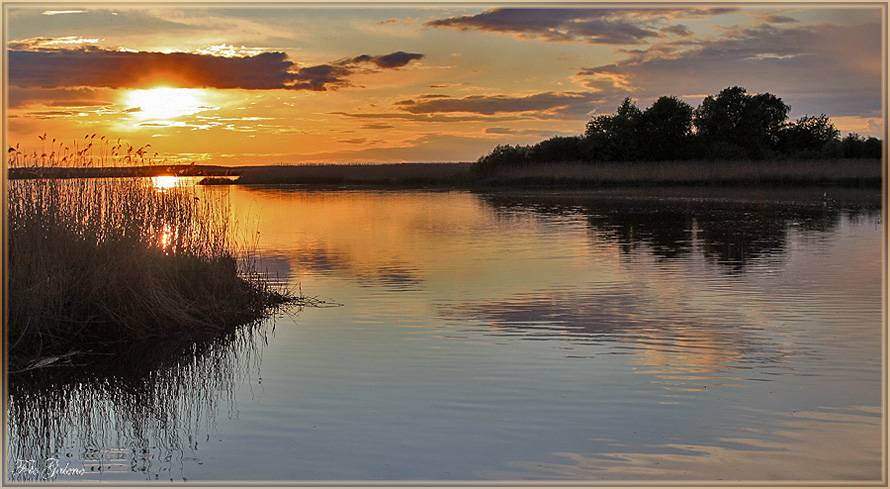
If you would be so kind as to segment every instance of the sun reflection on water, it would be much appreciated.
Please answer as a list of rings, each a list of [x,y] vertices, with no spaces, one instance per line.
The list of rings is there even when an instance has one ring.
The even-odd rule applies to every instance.
[[[159,176],[151,177],[153,187],[161,191],[176,187],[179,183],[181,177],[170,175],[163,175]]]
[[[168,254],[174,237],[172,227],[168,224],[164,224],[160,237],[160,243],[165,254]]]

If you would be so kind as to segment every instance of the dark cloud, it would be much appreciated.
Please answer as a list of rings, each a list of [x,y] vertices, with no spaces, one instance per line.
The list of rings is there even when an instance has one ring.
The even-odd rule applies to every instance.
[[[661,31],[681,37],[688,37],[693,35],[692,31],[683,25],[678,24],[674,25],[665,26],[660,28]]]
[[[114,105],[110,102],[95,101],[85,100],[71,100],[69,101],[54,101],[48,104],[49,106],[58,107],[92,107],[109,106]]]
[[[754,18],[762,22],[773,24],[795,23],[799,20],[780,14],[783,12],[778,12],[758,11],[756,10],[748,13]]]
[[[424,94],[417,96],[417,98],[423,100],[438,99],[453,98],[452,96],[443,94]],[[418,102],[412,99],[407,99],[399,101],[393,103],[393,105],[404,106],[414,105]]]
[[[507,121],[512,121],[529,119],[529,117],[519,116],[497,117],[478,115],[466,115],[456,116],[430,113],[424,114],[396,113],[361,113],[331,112],[330,115],[337,115],[350,118],[375,120],[384,119],[393,119],[428,123],[433,122],[445,122],[450,123],[454,122]]]
[[[541,8],[495,8],[476,15],[454,17],[426,22],[426,26],[511,34],[524,38],[532,38],[555,42],[580,41],[596,44],[639,44],[650,38],[662,38],[669,34],[687,35],[675,28],[659,29],[662,24],[679,19],[695,19],[735,12],[735,8],[660,9]]]
[[[28,114],[30,118],[31,117],[38,119],[46,119],[62,117],[71,117],[76,115],[76,112],[66,111],[41,111],[39,112],[32,112]]]
[[[376,56],[362,55],[351,59],[346,62],[350,64],[368,62],[372,63],[381,68],[395,68],[407,65],[410,61],[422,59],[424,55],[415,53],[408,53],[401,51],[386,55]]]
[[[363,126],[362,125],[362,129],[378,130],[387,129],[393,128],[395,126],[388,124],[375,123],[373,124],[367,124]]]
[[[361,69],[361,65],[370,64],[380,69],[400,68],[413,60],[421,59],[424,55],[401,52],[380,56],[364,55],[327,64],[302,67],[287,59],[286,53],[272,52],[242,57],[223,57],[184,53],[127,52],[90,48],[74,50],[12,50],[8,52],[9,85],[27,88],[95,87],[118,88],[138,88],[160,83],[186,88],[255,89],[270,89],[321,90],[349,86],[348,77]]]
[[[19,108],[31,105],[43,105],[75,107],[82,107],[112,105],[111,98],[106,91],[85,88],[71,89],[29,89],[13,86],[8,86],[8,108]]]
[[[517,136],[534,136],[539,138],[557,136],[568,136],[575,135],[577,134],[565,132],[549,130],[531,129],[518,129],[506,127],[490,127],[482,131],[486,134]]]
[[[543,92],[526,96],[490,95],[476,95],[460,98],[427,99],[408,104],[406,101],[399,102],[401,110],[414,114],[423,114],[455,112],[463,112],[487,115],[493,115],[499,113],[524,113],[529,112],[585,116],[592,108],[592,103],[597,101],[601,98],[596,94],[591,92]]]

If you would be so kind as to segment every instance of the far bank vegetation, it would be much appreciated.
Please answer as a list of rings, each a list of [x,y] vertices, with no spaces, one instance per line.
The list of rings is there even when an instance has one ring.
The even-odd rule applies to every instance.
[[[881,182],[880,160],[883,153],[882,140],[853,133],[841,138],[840,132],[826,115],[804,116],[793,122],[788,121],[789,106],[772,93],[750,94],[742,87],[728,87],[715,96],[707,96],[696,109],[673,95],[660,97],[649,108],[641,109],[629,98],[625,99],[614,114],[596,116],[588,122],[584,134],[577,136],[557,136],[532,145],[499,145],[490,153],[481,157],[473,166],[473,173],[481,179],[556,179],[635,183],[649,182],[662,183],[706,182],[713,183],[816,183],[827,182],[870,185]]]

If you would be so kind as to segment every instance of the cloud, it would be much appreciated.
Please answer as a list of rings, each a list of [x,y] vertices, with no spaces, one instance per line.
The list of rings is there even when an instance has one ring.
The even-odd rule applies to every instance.
[[[798,20],[781,14],[786,12],[783,12],[776,11],[770,12],[758,10],[749,12],[745,12],[753,18],[762,22],[771,24],[794,23],[799,22]]]
[[[100,87],[111,88],[141,88],[152,85],[162,84],[185,88],[254,89],[258,90],[277,89],[312,90],[321,91],[350,85],[347,78],[354,73],[369,71],[362,66],[370,65],[379,69],[392,69],[404,66],[413,60],[422,59],[422,54],[398,52],[380,56],[363,55],[322,65],[300,67],[281,52],[267,52],[250,56],[228,57],[187,53],[132,52],[106,50],[93,47],[74,50],[44,49],[46,42],[12,43],[18,48],[8,51],[9,85],[28,88]]]
[[[304,155],[292,155],[291,160],[316,161],[351,161],[358,162],[363,161],[386,162],[419,162],[473,161],[480,155],[491,151],[493,144],[489,138],[470,137],[450,134],[427,133],[392,145],[382,146],[361,145],[337,150]]]
[[[644,50],[623,50],[625,58],[614,63],[579,70],[573,78],[580,85],[600,94],[612,110],[624,97],[631,96],[636,99],[653,99],[661,95],[714,94],[727,86],[740,85],[752,92],[769,92],[781,97],[792,106],[792,115],[827,113],[831,116],[877,114],[881,108],[882,35],[880,21],[855,25],[839,25],[823,24],[788,27],[763,24],[725,28],[717,38],[658,43]]]
[[[406,100],[395,103],[404,111],[414,114],[427,114],[449,112],[462,112],[486,115],[492,115],[500,113],[520,113],[535,112],[541,115],[586,116],[592,108],[593,103],[599,101],[600,97],[596,94],[591,92],[544,92],[526,96],[490,95],[474,95],[461,98],[445,98],[423,99],[419,101],[411,100]]]
[[[71,14],[81,14],[87,12],[84,10],[47,10],[43,12],[42,11],[42,15],[46,15],[50,16],[54,15]]]
[[[433,20],[424,25],[431,27],[451,28],[464,31],[471,30],[514,35],[526,39],[537,39],[554,42],[580,41],[595,44],[640,44],[651,38],[662,38],[668,35],[686,35],[684,31],[671,26],[667,30],[658,28],[666,22],[681,19],[698,19],[735,12],[735,8],[702,8],[684,9],[676,8],[658,9],[544,8],[494,8],[479,14]]]
[[[30,106],[55,106],[80,107],[113,105],[111,98],[106,91],[86,88],[72,89],[25,89],[11,85],[8,89],[8,108],[15,109]]]
[[[75,36],[65,36],[63,37],[38,37],[14,41],[10,41],[7,45],[8,49],[12,51],[50,51],[62,49],[89,49],[94,50],[99,48],[95,44],[99,42],[99,39],[88,39]]]
[[[460,122],[468,122],[515,121],[529,118],[520,116],[496,117],[477,115],[447,115],[431,113],[421,114],[399,113],[386,112],[382,113],[359,113],[337,112],[331,112],[328,114],[357,119],[362,119],[377,120],[384,119],[414,121],[426,123],[435,122],[443,122],[447,123]]]
[[[504,127],[490,127],[482,131],[486,134],[489,134],[501,136],[505,135],[514,136],[532,136],[540,138],[543,138],[555,136],[573,136],[578,134],[562,131],[534,129],[519,129]]]
[[[373,124],[367,124],[361,127],[363,128],[361,129],[379,130],[386,129],[390,129],[394,127],[393,125],[387,124],[375,123],[371,123]]]
[[[671,25],[662,27],[659,29],[663,32],[675,35],[681,37],[688,37],[693,35],[693,32],[683,25],[679,24],[674,24],[676,25]]]
[[[349,60],[340,62],[340,64],[353,64],[367,62],[372,63],[381,68],[395,68],[404,66],[413,60],[418,60],[424,57],[422,54],[410,53],[399,51],[387,55],[377,56],[362,55]]]

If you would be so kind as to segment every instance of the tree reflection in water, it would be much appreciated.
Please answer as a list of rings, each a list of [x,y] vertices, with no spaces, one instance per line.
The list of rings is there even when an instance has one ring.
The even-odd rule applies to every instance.
[[[48,480],[83,482],[93,480],[156,479],[183,479],[179,473],[186,462],[201,463],[196,452],[209,440],[219,413],[233,414],[236,409],[235,391],[239,385],[259,376],[263,348],[274,328],[269,321],[262,321],[218,336],[183,345],[148,346],[87,367],[44,369],[10,376],[8,394],[8,478],[13,481]],[[54,473],[53,467],[73,469],[67,474]]]
[[[438,315],[452,321],[476,321],[487,334],[557,342],[570,358],[594,354],[587,346],[612,345],[608,352],[634,353],[641,370],[661,378],[665,389],[701,390],[710,385],[746,384],[765,380],[793,357],[807,356],[821,348],[812,330],[820,312],[819,303],[834,300],[826,291],[802,289],[787,284],[782,288],[759,289],[758,278],[749,276],[755,269],[775,275],[786,267],[794,242],[829,243],[840,227],[866,218],[880,223],[880,200],[869,198],[847,203],[799,202],[749,199],[676,199],[562,193],[556,194],[492,194],[481,197],[501,213],[531,213],[545,220],[586,222],[591,240],[600,249],[616,248],[623,261],[643,264],[620,267],[620,279],[595,278],[584,287],[556,285],[500,297],[442,305]],[[660,264],[657,273],[649,274],[648,259]],[[796,302],[814,316],[794,313]],[[830,308],[821,312],[832,318]]]
[[[817,199],[795,202],[753,199],[685,199],[625,197],[615,194],[596,196],[577,194],[571,197],[561,193],[551,196],[544,194],[511,195],[507,194],[490,194],[482,197],[487,203],[500,210],[530,210],[542,215],[581,214],[586,216],[591,232],[596,239],[615,244],[625,257],[647,248],[658,260],[667,261],[690,256],[696,248],[709,260],[720,265],[726,273],[742,273],[753,261],[781,259],[787,248],[789,231],[793,229],[805,235],[828,233],[836,229],[843,217],[853,220],[863,215],[880,215],[880,200],[876,198],[847,204]],[[823,192],[811,192],[821,197]]]

